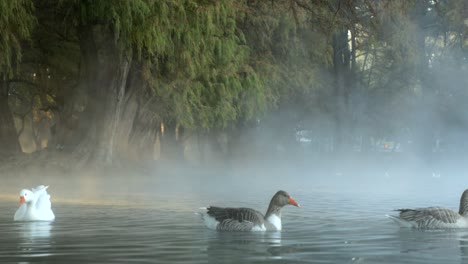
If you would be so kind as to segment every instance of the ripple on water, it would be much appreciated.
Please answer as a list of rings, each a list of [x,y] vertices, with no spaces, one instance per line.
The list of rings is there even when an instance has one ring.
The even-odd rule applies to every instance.
[[[141,197],[135,200],[135,207],[131,203],[105,204],[83,204],[55,203],[53,208],[58,218],[52,223],[42,222],[19,223],[10,220],[15,210],[9,201],[0,201],[0,208],[5,214],[0,217],[0,262],[57,263],[248,263],[441,263],[462,263],[468,259],[468,231],[460,230],[419,231],[399,228],[384,216],[404,202],[383,196],[370,198],[364,195],[346,194],[338,195],[324,192],[298,193],[293,196],[301,203],[302,208],[286,207],[283,212],[283,231],[266,233],[240,233],[218,232],[205,228],[196,212],[200,206],[206,206],[209,196]],[[249,197],[248,201],[223,200],[218,196],[215,204],[240,205],[265,210],[265,196]],[[424,201],[416,199],[411,204],[424,205]],[[170,202],[171,206],[158,206]]]

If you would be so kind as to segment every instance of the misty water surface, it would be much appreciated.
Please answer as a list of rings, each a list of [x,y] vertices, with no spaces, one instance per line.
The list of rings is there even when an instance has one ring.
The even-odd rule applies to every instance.
[[[162,175],[135,180],[105,177],[106,180],[86,182],[86,177],[78,181],[47,178],[51,195],[56,221],[49,223],[32,222],[28,223],[12,222],[13,215],[18,206],[16,185],[24,184],[30,188],[36,181],[27,177],[7,181],[11,186],[2,185],[3,194],[9,191],[12,195],[3,197],[0,202],[0,262],[23,263],[203,263],[462,263],[468,260],[468,230],[452,230],[424,231],[401,229],[384,216],[399,207],[444,206],[457,209],[459,197],[464,189],[462,178],[451,178],[451,174],[434,175],[415,175],[409,180],[400,175],[392,175],[385,171],[374,172],[374,180],[368,175],[339,171],[285,174],[289,170],[278,168],[269,175],[261,175],[259,168],[227,173],[220,177],[220,171],[208,173],[168,172]],[[271,197],[279,189],[285,189],[301,204],[301,208],[285,207],[283,213],[283,231],[263,234],[239,233],[220,233],[206,228],[197,214],[199,207],[208,205],[241,206],[251,207],[264,212]]]

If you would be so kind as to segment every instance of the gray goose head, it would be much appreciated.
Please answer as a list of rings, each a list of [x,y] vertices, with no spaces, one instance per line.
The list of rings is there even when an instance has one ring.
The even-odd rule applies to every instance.
[[[273,196],[270,202],[267,212],[265,216],[266,217],[270,216],[272,214],[276,214],[280,216],[280,211],[284,206],[288,205],[292,205],[297,207],[301,207],[299,205],[287,192],[280,190]]]

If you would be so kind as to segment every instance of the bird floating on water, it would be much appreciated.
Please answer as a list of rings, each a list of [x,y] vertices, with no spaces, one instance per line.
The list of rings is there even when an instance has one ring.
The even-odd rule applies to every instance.
[[[459,211],[457,212],[447,208],[437,207],[433,207],[409,209],[398,209],[400,215],[396,216],[388,216],[404,227],[408,227],[426,229],[438,229],[461,228],[468,228],[468,188],[463,193],[460,200]]]
[[[20,206],[16,212],[14,216],[14,221],[51,221],[55,219],[55,216],[51,208],[50,196],[47,192],[47,189],[49,186],[40,185],[30,190],[24,189],[20,191]]]
[[[253,209],[247,208],[228,208],[212,206],[205,208],[208,211],[202,217],[207,227],[213,229],[220,231],[281,231],[282,227],[281,216],[281,209],[286,205],[292,205],[298,207],[300,207],[298,203],[285,191],[278,191],[272,198],[266,213],[265,215]]]

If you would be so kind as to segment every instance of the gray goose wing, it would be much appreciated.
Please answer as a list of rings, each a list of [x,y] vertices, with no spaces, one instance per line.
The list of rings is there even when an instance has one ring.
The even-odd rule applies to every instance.
[[[207,208],[207,214],[210,216],[215,218],[219,223],[216,230],[233,231],[251,231],[254,226],[264,224],[264,219],[263,215],[259,212],[255,210],[248,208],[227,208],[211,206]]]
[[[443,227],[444,225],[456,223],[459,218],[461,218],[460,214],[452,210],[446,208],[434,207],[427,207],[429,208],[406,209],[398,209],[400,218],[407,221],[412,221],[416,222],[418,228],[426,228]]]

